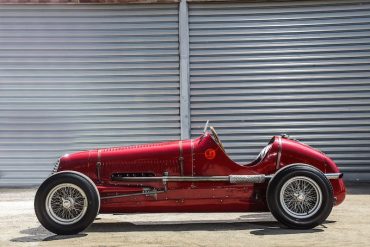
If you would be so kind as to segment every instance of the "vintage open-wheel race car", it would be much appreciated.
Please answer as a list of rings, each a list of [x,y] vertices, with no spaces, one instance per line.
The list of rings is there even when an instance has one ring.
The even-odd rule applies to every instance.
[[[237,164],[229,158],[214,128],[208,126],[208,120],[202,135],[196,139],[132,146],[108,148],[85,151],[63,156],[57,161],[52,175],[41,184],[35,196],[35,213],[41,224],[50,231],[57,234],[75,234],[87,228],[94,220],[99,213],[179,212],[259,212],[270,211],[277,220],[288,227],[302,229],[312,228],[324,222],[329,215],[333,206],[342,203],[345,197],[345,186],[340,171],[334,162],[323,153],[285,135],[273,137],[260,153],[255,160],[248,164]]]

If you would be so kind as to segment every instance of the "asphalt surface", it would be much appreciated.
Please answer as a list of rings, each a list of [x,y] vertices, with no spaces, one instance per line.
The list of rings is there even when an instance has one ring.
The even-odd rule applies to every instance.
[[[288,246],[298,247],[303,246],[370,246],[370,185],[366,185],[360,188],[353,188],[343,204],[334,208],[325,224],[310,230],[293,230],[284,228],[268,213],[224,213],[194,214],[142,214],[120,215],[99,215],[93,224],[83,233],[71,236],[57,236],[47,231],[38,223],[33,210],[33,199],[36,189],[0,189],[0,247],[15,246],[146,246]]]

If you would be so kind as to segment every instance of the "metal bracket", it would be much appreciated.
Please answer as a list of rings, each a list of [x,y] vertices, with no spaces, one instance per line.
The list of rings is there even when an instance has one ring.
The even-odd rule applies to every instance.
[[[164,187],[164,191],[167,192],[168,188],[167,187],[168,178],[167,180],[168,176],[168,172],[164,172],[163,178],[162,179]]]

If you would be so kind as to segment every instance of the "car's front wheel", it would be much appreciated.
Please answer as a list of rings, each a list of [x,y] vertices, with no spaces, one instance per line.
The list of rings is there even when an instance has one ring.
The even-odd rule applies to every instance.
[[[324,222],[331,212],[334,202],[332,187],[329,181],[322,172],[310,166],[304,165],[293,165],[276,174],[270,182],[267,191],[267,200],[270,211],[279,222],[291,228],[306,229],[312,228]]]
[[[82,231],[90,225],[94,220],[98,212],[100,200],[98,192],[95,186],[90,179],[81,174],[73,172],[62,172],[54,175],[45,180],[41,185],[38,190],[35,197],[35,212],[38,219],[43,226],[50,231],[57,234],[76,234]]]

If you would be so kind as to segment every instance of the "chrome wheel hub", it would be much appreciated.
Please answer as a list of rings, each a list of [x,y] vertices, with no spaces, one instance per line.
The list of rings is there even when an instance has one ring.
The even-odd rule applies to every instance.
[[[68,183],[64,183],[57,186],[52,189],[48,194],[46,200],[46,210],[50,218],[57,223],[65,225],[69,225],[75,223],[81,219],[86,213],[88,204],[86,195],[84,191],[79,187],[73,184]]]
[[[321,190],[319,186],[315,181],[310,178],[302,176],[294,177],[290,179],[284,183],[280,192],[280,202],[282,206],[286,213],[293,217],[301,219],[307,218],[315,214],[320,208],[322,204],[322,194]]]
[[[73,198],[69,198],[71,197],[67,198],[67,199],[66,201],[63,197],[62,200],[63,201],[62,204],[65,209],[75,208],[74,207],[74,203]]]
[[[302,192],[298,192],[300,193],[294,193],[295,199],[299,202],[304,202],[305,198],[305,194]]]

